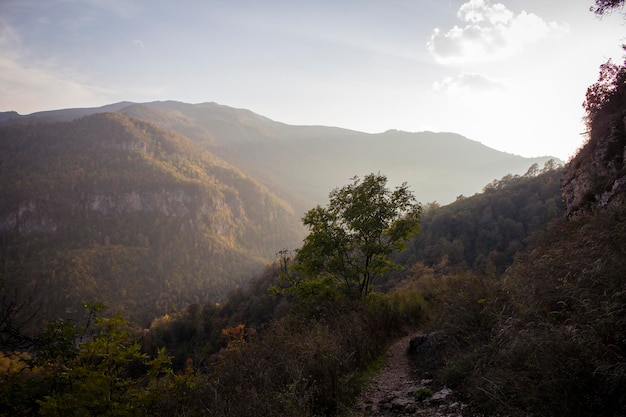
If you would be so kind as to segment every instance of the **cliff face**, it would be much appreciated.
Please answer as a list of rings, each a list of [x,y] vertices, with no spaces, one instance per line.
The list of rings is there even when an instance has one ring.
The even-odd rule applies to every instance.
[[[147,213],[152,212],[166,217],[185,218],[191,226],[195,226],[199,218],[206,213],[217,213],[223,216],[225,211],[228,217],[235,217],[230,213],[238,213],[237,207],[231,207],[223,200],[213,200],[205,196],[193,195],[181,189],[168,190],[162,189],[158,191],[132,191],[117,195],[111,195],[95,193],[81,197],[63,199],[63,210],[67,210],[86,218],[97,214],[105,216],[115,216],[130,213]],[[0,233],[13,231],[23,236],[35,233],[54,233],[61,227],[67,227],[55,212],[49,208],[50,202],[39,199],[18,202],[15,209],[0,214]],[[214,224],[217,234],[222,236],[223,225]],[[77,222],[77,218],[66,218],[66,221]],[[216,215],[211,220],[218,224]],[[242,204],[239,200],[235,204]]]
[[[561,185],[567,218],[573,218],[587,214],[599,208],[603,208],[613,204],[621,204],[625,203],[626,187],[626,167],[624,162],[626,158],[626,110],[614,114],[593,130],[589,141],[567,165],[565,175]]]

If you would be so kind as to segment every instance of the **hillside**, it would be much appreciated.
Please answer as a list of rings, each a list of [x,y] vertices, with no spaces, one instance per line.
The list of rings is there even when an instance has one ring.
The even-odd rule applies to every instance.
[[[312,205],[325,203],[329,191],[356,175],[362,176],[372,172],[384,172],[392,184],[408,183],[422,202],[452,203],[458,195],[472,195],[480,191],[485,184],[509,174],[523,174],[534,162],[541,166],[552,157],[526,158],[498,151],[457,134],[427,132],[413,133],[391,130],[377,135],[326,126],[293,126],[277,122],[249,111],[211,103],[191,104],[169,101],[139,104],[119,103],[106,106],[99,109],[68,109],[9,118],[13,121],[70,120],[80,115],[91,114],[101,111],[115,111],[173,130],[201,144],[214,154],[266,185],[296,205],[301,213]]]
[[[427,208],[422,217],[422,229],[409,245],[409,249],[400,255],[401,262],[407,266],[419,262],[442,271],[450,272],[468,270],[480,273],[504,272],[512,263],[519,253],[523,253],[540,239],[548,226],[562,218],[564,211],[561,194],[560,185],[564,170],[560,167],[522,176],[507,176],[486,186],[482,193],[469,197],[460,198],[455,202],[445,206],[432,205]]]
[[[544,231],[516,256],[514,263],[504,271],[489,271],[485,274],[438,275],[438,271],[421,266],[413,268],[414,276],[426,298],[431,297],[436,312],[431,327],[439,333],[438,348],[427,358],[418,358],[419,372],[430,372],[445,385],[461,391],[484,414],[517,416],[593,416],[624,415],[626,411],[626,300],[624,268],[626,257],[626,198],[624,154],[626,147],[626,61],[619,65],[609,61],[601,66],[599,81],[588,88],[584,105],[589,136],[586,143],[564,169],[561,187],[565,216],[548,223]]]
[[[75,311],[81,302],[98,300],[127,313],[133,319],[146,324],[157,314],[163,314],[193,302],[218,302],[234,287],[243,283],[286,245],[297,245],[302,231],[293,208],[255,181],[185,137],[136,119],[112,113],[88,116],[69,122],[56,122],[0,125],[0,176],[0,254],[7,293],[17,290],[23,297],[35,297],[35,305],[41,305],[41,316],[49,320]]]

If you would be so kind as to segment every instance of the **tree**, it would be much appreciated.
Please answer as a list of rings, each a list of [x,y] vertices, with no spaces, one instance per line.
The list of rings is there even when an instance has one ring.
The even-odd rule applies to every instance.
[[[620,109],[626,99],[626,62],[621,65],[615,64],[610,59],[600,66],[600,72],[598,81],[588,88],[583,106],[586,112],[586,121],[588,129],[592,130],[597,120],[611,113],[616,109]]]
[[[36,320],[40,310],[40,306],[35,306],[31,299],[23,300],[16,294],[9,296],[0,279],[0,351],[23,351],[32,347],[33,343],[33,338],[26,334],[26,329]]]
[[[524,175],[524,177],[533,177],[537,176],[539,172],[539,168],[537,163],[533,163],[535,164],[532,164]]]
[[[111,317],[101,317],[97,315],[106,307],[98,303],[87,303],[90,312],[88,322],[84,329],[67,321],[53,322],[37,340],[40,351],[30,362],[31,366],[45,367],[49,370],[47,378],[52,378],[49,391],[38,402],[40,416],[83,416],[88,415],[131,416],[154,415],[152,408],[161,398],[172,379],[171,359],[164,348],[160,348],[152,359],[142,352],[138,340],[138,336],[125,318],[118,314]]]
[[[356,176],[351,184],[334,190],[329,194],[330,202],[326,208],[318,206],[308,211],[303,219],[303,224],[309,228],[310,233],[305,239],[302,247],[296,251],[296,267],[304,277],[330,279],[352,295],[364,297],[370,292],[374,279],[395,266],[391,260],[393,250],[403,250],[406,240],[419,231],[421,207],[405,183],[391,191],[386,186],[387,178],[379,173],[366,175],[362,181]]]
[[[614,9],[623,7],[624,3],[624,0],[595,0],[595,6],[590,7],[590,11],[594,13],[599,16],[602,16],[609,13]]]

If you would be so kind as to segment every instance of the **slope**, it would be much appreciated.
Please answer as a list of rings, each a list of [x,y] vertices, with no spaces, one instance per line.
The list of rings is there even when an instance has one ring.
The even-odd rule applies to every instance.
[[[0,151],[3,160],[0,166],[0,248],[6,291],[18,289],[22,296],[35,298],[46,320],[70,313],[83,301],[99,300],[126,311],[131,318],[145,323],[157,314],[163,314],[192,302],[217,302],[234,287],[244,281],[286,245],[296,245],[302,232],[293,208],[258,183],[188,139],[148,123],[117,114],[97,114],[68,122],[24,124],[5,124],[0,127]]]

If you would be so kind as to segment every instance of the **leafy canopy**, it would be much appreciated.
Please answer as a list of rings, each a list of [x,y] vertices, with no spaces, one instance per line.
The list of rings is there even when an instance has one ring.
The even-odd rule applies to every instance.
[[[330,201],[326,208],[318,206],[308,211],[303,219],[303,224],[309,228],[310,233],[305,239],[302,247],[296,252],[296,267],[305,277],[332,279],[351,295],[363,297],[369,293],[374,279],[395,266],[391,259],[392,250],[403,250],[406,240],[419,231],[421,207],[405,183],[393,190],[386,188],[387,177],[380,174],[368,174],[362,180],[355,176],[352,183],[341,188],[333,190],[329,195]]]
[[[595,6],[590,7],[590,11],[594,13],[599,16],[602,16],[608,14],[615,9],[622,8],[624,4],[624,0],[595,0]]]
[[[621,112],[626,101],[626,61],[621,65],[613,63],[610,58],[608,61],[600,66],[600,72],[598,81],[588,88],[583,106],[586,112],[586,119],[587,127],[591,130],[595,127],[596,123],[604,117],[617,112]],[[626,50],[626,46],[622,47]]]

